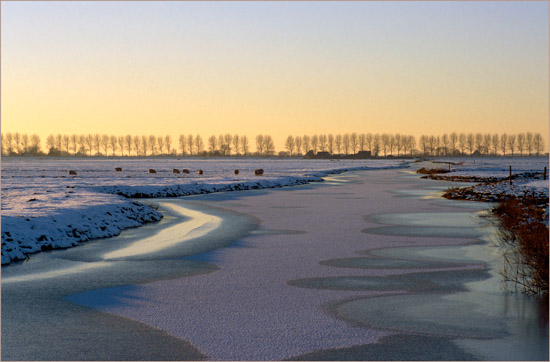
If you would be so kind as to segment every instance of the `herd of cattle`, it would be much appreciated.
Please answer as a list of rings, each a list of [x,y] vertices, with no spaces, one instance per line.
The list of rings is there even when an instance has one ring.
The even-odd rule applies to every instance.
[[[180,169],[173,169],[172,173],[175,174],[190,174],[190,171],[187,169],[183,169],[180,173]],[[265,173],[263,169],[255,169],[254,172],[256,176],[261,176]],[[70,175],[76,176],[77,172],[73,170],[69,170],[68,173]],[[150,174],[155,174],[158,172],[154,169],[149,169],[148,172]],[[197,172],[198,175],[203,175],[203,172],[204,173],[202,169],[198,169]],[[114,169],[117,172],[122,172],[122,168],[118,167]],[[239,170],[235,169],[233,174],[238,175],[239,174]]]

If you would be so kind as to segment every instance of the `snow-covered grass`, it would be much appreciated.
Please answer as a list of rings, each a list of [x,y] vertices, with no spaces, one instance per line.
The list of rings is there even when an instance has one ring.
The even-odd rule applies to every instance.
[[[394,160],[336,160],[268,159],[198,159],[137,159],[96,159],[2,158],[2,234],[2,264],[27,258],[29,254],[45,250],[75,246],[81,241],[118,235],[121,230],[161,219],[162,215],[151,207],[132,201],[127,198],[172,197],[214,192],[256,189],[289,186],[321,181],[323,176],[348,171],[408,167],[405,162]],[[262,168],[265,172],[263,176],[254,176],[254,169]],[[157,174],[149,174],[148,169],[155,169]],[[190,174],[181,174],[182,169],[188,169]],[[67,174],[69,170],[76,171],[76,176]],[[197,173],[198,168],[204,171],[202,176]],[[173,173],[173,169],[178,169],[180,173]],[[240,174],[233,173],[237,168]],[[120,173],[114,168],[121,168]]]
[[[458,158],[436,159],[433,168],[441,168],[448,169],[444,163],[450,161],[450,172],[443,174],[430,176],[441,180],[456,180],[461,177],[470,178],[474,181],[478,180],[499,181],[501,182],[481,183],[472,187],[475,193],[483,194],[490,197],[484,201],[496,200],[501,195],[506,195],[518,197],[522,197],[527,194],[533,194],[539,197],[548,197],[549,182],[547,173],[547,179],[543,181],[543,174],[545,166],[548,173],[549,161],[548,157],[516,157],[512,158],[508,157],[498,157],[494,158]],[[512,166],[512,172],[513,180],[511,184],[508,179],[510,172],[509,167]]]
[[[549,161],[548,157],[469,157],[467,158],[439,158],[435,160],[434,167],[441,168],[448,168],[444,163],[451,163],[451,171],[450,175],[465,176],[490,177],[509,177],[509,167],[512,166],[512,174],[517,174],[527,172],[543,172],[544,168],[549,166]]]

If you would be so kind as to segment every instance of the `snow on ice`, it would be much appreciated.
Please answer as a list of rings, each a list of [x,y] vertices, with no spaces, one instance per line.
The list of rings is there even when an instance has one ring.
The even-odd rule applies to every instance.
[[[151,207],[137,202],[128,198],[174,197],[205,193],[281,187],[322,181],[323,176],[349,171],[408,167],[405,162],[393,160],[290,160],[268,159],[61,159],[35,158],[3,158],[2,163],[2,219],[1,224],[2,264],[9,264],[13,261],[28,258],[30,254],[42,251],[75,246],[84,241],[118,235],[122,230],[162,219],[162,215]],[[264,168],[265,176],[255,176],[253,171],[258,168]],[[189,174],[173,173],[174,169],[183,170],[183,168],[190,170]],[[157,174],[150,174],[148,169],[155,169]],[[197,173],[197,169],[203,169],[203,176]],[[69,170],[75,171],[77,175],[69,175]],[[237,168],[240,174],[235,174]]]

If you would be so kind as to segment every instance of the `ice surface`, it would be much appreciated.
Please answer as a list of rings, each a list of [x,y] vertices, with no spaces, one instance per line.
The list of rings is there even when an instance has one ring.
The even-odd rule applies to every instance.
[[[104,159],[72,158],[62,159],[40,158],[2,158],[2,237],[2,265],[27,258],[29,254],[51,249],[73,247],[83,241],[118,235],[121,230],[160,220],[163,216],[150,206],[135,202],[127,198],[172,197],[218,192],[281,187],[322,181],[322,177],[347,171],[408,167],[405,162],[394,160],[326,160],[226,158],[220,159],[175,159],[126,159],[110,158]],[[264,176],[254,176],[254,169],[264,168]],[[68,170],[76,171],[77,176],[68,176]],[[182,169],[188,169],[190,174],[181,174]],[[150,174],[149,169],[155,169],[157,174]],[[202,176],[197,173],[198,168],[204,171]],[[114,168],[123,168],[119,173]],[[177,168],[181,173],[172,173]],[[238,169],[239,175],[233,172]]]

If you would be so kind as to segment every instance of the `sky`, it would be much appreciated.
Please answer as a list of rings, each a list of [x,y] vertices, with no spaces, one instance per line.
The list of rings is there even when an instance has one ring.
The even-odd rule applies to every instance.
[[[549,132],[549,1],[429,2],[406,1],[300,2],[167,2],[1,1],[1,128],[3,132],[38,133],[44,141],[48,134],[89,134],[139,135],[220,134],[271,134],[280,150],[287,135],[358,132],[362,133],[441,134],[455,131],[493,133],[541,132],[546,140]]]

